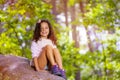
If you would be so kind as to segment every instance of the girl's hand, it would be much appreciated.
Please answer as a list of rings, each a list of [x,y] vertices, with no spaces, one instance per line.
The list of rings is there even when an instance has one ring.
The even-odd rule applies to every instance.
[[[41,70],[40,69],[36,69],[36,71],[40,72]]]
[[[37,59],[37,58],[36,56],[33,60],[34,62],[36,71],[40,71]]]

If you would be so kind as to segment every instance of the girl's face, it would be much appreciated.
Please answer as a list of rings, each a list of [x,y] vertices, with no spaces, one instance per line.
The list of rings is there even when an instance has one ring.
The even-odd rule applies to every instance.
[[[47,38],[47,37],[49,33],[49,28],[48,23],[44,22],[42,22],[41,25],[41,31],[40,32],[41,38]]]

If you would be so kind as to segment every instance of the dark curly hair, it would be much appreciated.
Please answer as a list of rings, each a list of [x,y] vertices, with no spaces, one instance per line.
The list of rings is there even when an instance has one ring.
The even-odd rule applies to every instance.
[[[53,43],[56,44],[56,38],[52,27],[49,21],[44,19],[39,22],[35,24],[37,25],[36,26],[34,31],[33,40],[35,40],[35,42],[37,42],[41,36],[40,35],[41,27],[41,23],[43,23],[44,22],[48,24],[49,29],[49,33],[47,37],[48,39],[52,40]]]

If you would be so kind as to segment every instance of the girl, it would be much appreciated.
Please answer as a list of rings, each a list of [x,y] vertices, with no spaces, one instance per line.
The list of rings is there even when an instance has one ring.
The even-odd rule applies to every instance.
[[[64,78],[65,79],[66,79],[65,72],[63,69],[62,63],[61,56],[58,49],[57,50],[56,43],[56,38],[53,31],[52,27],[49,21],[47,20],[42,20],[37,23],[36,24],[35,30],[34,33],[32,42],[31,47],[32,56],[34,64],[35,64],[35,68],[37,71],[44,70],[46,66],[47,65],[52,74],[60,76]]]

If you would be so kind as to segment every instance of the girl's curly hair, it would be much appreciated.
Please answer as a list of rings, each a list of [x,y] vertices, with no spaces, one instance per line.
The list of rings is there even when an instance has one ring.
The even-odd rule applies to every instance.
[[[34,39],[36,43],[37,42],[41,36],[40,35],[41,27],[41,23],[45,22],[46,23],[48,24],[49,29],[49,33],[47,37],[48,39],[52,40],[53,43],[56,44],[56,37],[54,33],[53,29],[49,21],[44,19],[42,20],[40,20],[40,21],[36,23],[36,25],[33,36],[33,41]]]

